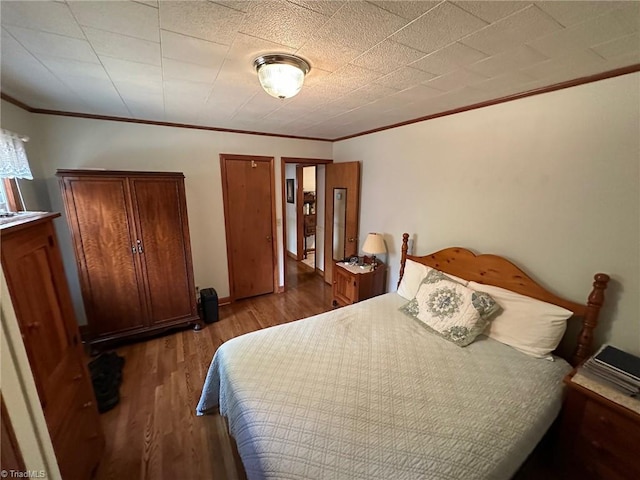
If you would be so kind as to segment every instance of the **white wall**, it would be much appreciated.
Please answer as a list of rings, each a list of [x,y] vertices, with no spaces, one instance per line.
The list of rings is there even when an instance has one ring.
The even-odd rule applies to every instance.
[[[274,156],[277,225],[282,225],[280,157],[285,156],[307,158],[331,158],[332,143],[325,142],[209,131],[35,114],[29,114],[3,101],[2,106],[2,124],[11,125],[18,124],[26,117],[28,124],[19,130],[37,141],[43,154],[30,159],[34,174],[46,186],[40,194],[41,202],[28,208],[59,211],[65,213],[55,171],[64,168],[96,168],[161,171],[179,171],[184,173],[195,280],[199,287],[214,287],[220,297],[228,297],[229,291],[219,153]],[[86,322],[78,286],[77,272],[66,221],[62,220],[56,225],[80,324]],[[283,245],[282,228],[278,227],[278,257],[281,285],[283,282]]]
[[[414,234],[416,254],[425,253],[451,245],[463,245],[479,252],[499,253],[521,264],[532,276],[561,295],[582,302],[590,289],[592,274],[603,270],[612,276],[598,337],[640,354],[640,159],[640,77],[637,73],[390,130],[335,143],[307,141],[29,114],[2,101],[2,127],[29,135],[28,153],[36,179],[32,193],[25,192],[29,209],[63,210],[55,173],[56,168],[104,167],[109,168],[183,171],[185,175],[196,284],[216,287],[220,296],[229,295],[219,162],[219,152],[275,156],[276,192],[280,192],[280,156],[333,158],[337,161],[358,160],[363,161],[360,232],[383,231],[389,248],[390,288],[395,289],[401,234],[405,231]],[[324,169],[319,166],[317,210],[318,216],[318,265],[323,266]],[[66,224],[58,224],[68,275],[78,304],[77,279]],[[282,276],[282,231],[278,232],[278,241]],[[276,195],[278,218],[282,212],[280,195]]]
[[[295,255],[297,254],[297,218],[296,205],[297,197],[296,193],[297,191],[296,164],[285,164],[285,178],[294,180],[295,189],[294,192],[294,203],[286,203],[286,231],[287,239],[286,246],[287,250]]]
[[[303,168],[303,192],[316,192],[316,166],[308,166]]]
[[[593,273],[606,272],[612,276],[596,340],[607,341],[640,355],[640,95],[640,74],[636,73],[402,127],[334,143],[334,161],[359,160],[363,161],[360,232],[383,231],[390,251],[390,289],[396,289],[402,232],[414,234],[416,254],[425,254],[451,245],[465,246],[478,252],[501,254],[523,266],[534,278],[563,296],[584,303],[591,287]]]

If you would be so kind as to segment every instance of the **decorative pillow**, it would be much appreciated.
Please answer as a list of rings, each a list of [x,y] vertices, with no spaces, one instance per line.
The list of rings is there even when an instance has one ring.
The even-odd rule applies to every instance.
[[[431,269],[420,286],[414,299],[401,308],[403,312],[415,318],[444,338],[460,346],[469,345],[486,328],[490,316],[500,307],[488,294],[474,291],[450,279],[441,272]]]
[[[407,259],[405,263],[405,268],[402,280],[398,288],[397,293],[409,301],[415,297],[422,282],[430,270],[439,271],[432,268],[414,261]],[[449,278],[465,286],[468,284],[469,281],[441,272]]]
[[[558,306],[541,301],[498,287],[470,282],[469,288],[490,294],[501,305],[501,311],[492,321],[484,333],[488,336],[533,357],[552,359],[551,352],[555,350],[560,342],[565,332],[568,319],[574,314],[570,311]]]

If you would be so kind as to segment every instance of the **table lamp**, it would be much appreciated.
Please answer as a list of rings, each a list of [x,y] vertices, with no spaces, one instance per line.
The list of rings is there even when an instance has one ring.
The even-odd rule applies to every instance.
[[[377,269],[376,255],[386,253],[386,247],[384,241],[383,235],[378,233],[369,233],[366,239],[362,248],[363,252],[372,255],[372,269]]]

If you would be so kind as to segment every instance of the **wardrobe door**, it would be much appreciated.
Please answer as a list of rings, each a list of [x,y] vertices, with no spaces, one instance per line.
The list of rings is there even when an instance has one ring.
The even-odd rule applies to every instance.
[[[138,232],[137,240],[145,278],[150,325],[182,321],[187,318],[193,319],[197,314],[195,300],[195,293],[186,209],[183,176],[168,176],[130,177],[132,201]]]
[[[78,262],[84,301],[92,334],[102,336],[112,333],[144,327],[146,322],[143,282],[139,281],[142,274],[139,264],[133,216],[130,209],[127,179],[123,177],[97,177],[64,177],[64,192],[68,218],[71,229]]]

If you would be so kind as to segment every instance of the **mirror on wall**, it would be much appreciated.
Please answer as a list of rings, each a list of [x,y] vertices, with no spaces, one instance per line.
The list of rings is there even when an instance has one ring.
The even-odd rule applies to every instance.
[[[346,229],[346,206],[347,188],[334,188],[333,195],[333,260],[341,260],[345,259]]]

